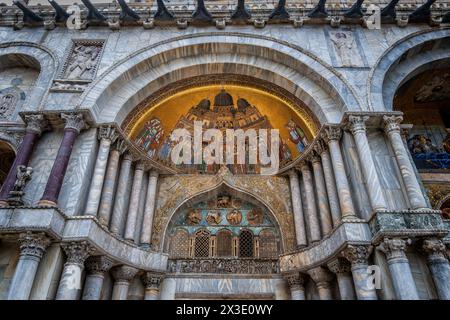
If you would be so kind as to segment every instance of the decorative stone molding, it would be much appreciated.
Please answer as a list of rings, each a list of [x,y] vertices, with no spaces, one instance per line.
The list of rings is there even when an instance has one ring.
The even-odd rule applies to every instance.
[[[431,239],[427,239],[423,240],[422,246],[422,250],[427,254],[427,259],[430,263],[443,262],[447,259],[446,256],[446,247],[443,241],[439,239],[435,238],[429,238]]]
[[[385,115],[383,116],[384,128],[385,132],[388,133],[392,131],[400,131],[400,123],[403,121],[403,117],[401,116],[396,115],[388,116],[389,115]]]
[[[160,284],[164,277],[164,274],[160,273],[149,272],[145,272],[141,277],[141,279],[144,284],[146,289],[159,289]]]
[[[104,139],[108,140],[112,143],[114,143],[118,137],[118,135],[117,131],[114,126],[106,125],[108,126],[103,126],[99,127],[98,132],[98,138],[100,139]]]
[[[283,274],[284,279],[286,280],[291,290],[294,290],[299,289],[303,287],[306,279],[306,277],[303,273],[297,272],[288,272],[290,273]]]
[[[62,112],[61,117],[65,122],[65,129],[72,129],[78,132],[79,133],[85,126],[85,122],[82,114],[67,113],[63,113]]]
[[[348,119],[349,123],[348,122],[348,127],[354,136],[357,132],[366,132],[366,122],[369,118],[369,116],[358,116],[350,115]]]
[[[3,140],[9,143],[13,148],[17,152],[23,140],[24,136],[24,132],[21,130],[10,130],[5,128],[4,130],[0,131],[0,140]]]
[[[169,272],[176,273],[203,273],[226,274],[274,274],[279,273],[278,261],[271,259],[237,259],[218,258],[214,259],[182,259],[169,261]]]
[[[349,261],[344,258],[340,257],[338,257],[327,264],[327,265],[331,272],[335,273],[336,274],[343,273],[347,273],[351,272],[351,266],[349,262]]]
[[[108,271],[110,270],[113,265],[113,263],[112,259],[111,259],[106,256],[93,256],[86,259],[85,266],[86,270],[91,274],[94,274],[103,275]]]
[[[48,122],[44,117],[44,115],[40,114],[26,114],[28,115],[24,115],[24,120],[26,124],[26,132],[31,132],[36,133],[41,136],[42,131],[48,126]]]
[[[364,265],[368,263],[368,259],[370,255],[371,251],[371,247],[367,245],[348,245],[347,248],[342,251],[342,256],[346,259],[353,265],[359,265],[363,264]]]
[[[134,279],[134,278],[137,274],[140,271],[137,269],[129,266],[123,265],[122,266],[116,267],[112,269],[112,274],[114,278],[116,281],[127,282],[127,283]]]
[[[95,249],[86,241],[80,242],[74,242],[62,243],[61,246],[67,256],[67,264],[76,264],[84,267],[84,263],[87,258],[94,253]]]
[[[20,251],[20,256],[31,256],[36,258],[41,259],[51,241],[44,233],[33,233],[30,231],[20,234],[18,239]]]
[[[411,240],[409,239],[405,239],[395,238],[391,239],[387,238],[384,238],[383,240],[377,248],[377,249],[385,254],[388,260],[399,258],[404,258],[406,257],[405,252],[407,245],[411,244]]]

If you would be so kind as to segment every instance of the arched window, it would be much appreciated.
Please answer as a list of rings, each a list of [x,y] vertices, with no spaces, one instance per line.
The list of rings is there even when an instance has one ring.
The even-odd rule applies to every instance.
[[[251,231],[247,230],[242,230],[239,236],[239,257],[253,257],[254,253],[253,234]]]
[[[218,230],[216,238],[217,244],[217,256],[220,257],[227,257],[232,256],[232,235],[231,231],[224,229],[223,229],[219,231]]]
[[[197,257],[209,257],[210,245],[210,232],[204,229],[201,229],[195,233],[195,247],[194,256]]]
[[[260,232],[259,237],[259,256],[262,258],[272,258],[278,256],[277,239],[275,234],[272,230],[268,229],[265,229]]]
[[[179,229],[172,235],[170,243],[170,249],[169,251],[172,258],[188,258],[189,256],[189,235],[187,231],[183,229]]]

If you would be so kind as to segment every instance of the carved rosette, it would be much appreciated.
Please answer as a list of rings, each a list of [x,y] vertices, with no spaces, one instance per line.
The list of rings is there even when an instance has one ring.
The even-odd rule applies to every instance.
[[[65,130],[68,129],[72,129],[78,132],[79,133],[85,126],[85,122],[82,114],[67,113],[63,113],[62,112],[61,117],[65,122]]]
[[[384,125],[384,129],[386,133],[389,133],[393,131],[397,131],[400,132],[400,124],[403,120],[403,117],[401,116],[390,116],[384,115],[383,118]]]
[[[318,288],[329,288],[330,286],[330,282],[332,281],[333,277],[331,273],[326,269],[322,267],[316,267],[318,268],[311,269],[307,271],[308,274],[315,283]]]
[[[98,132],[98,137],[101,141],[103,139],[108,140],[111,142],[109,143],[114,143],[118,137],[118,134],[116,128],[112,126],[108,125],[109,126],[103,126],[99,127]]]
[[[291,272],[289,273],[283,274],[284,279],[286,280],[291,290],[299,290],[303,289],[304,284],[306,279],[305,275],[299,272]]]
[[[430,238],[432,239],[427,239],[423,240],[422,246],[422,250],[427,254],[427,259],[431,264],[434,263],[448,263],[446,256],[446,247],[442,240],[435,238]]]
[[[20,251],[20,256],[27,257],[33,257],[39,259],[41,259],[51,241],[44,233],[37,233],[27,232],[19,235],[19,239],[18,239]]]
[[[370,118],[367,116],[355,116],[351,115],[350,117],[349,115],[349,121],[348,126],[353,135],[354,135],[359,132],[361,132],[365,133],[366,131],[366,124],[365,126],[366,121]]]
[[[327,126],[322,134],[322,137],[328,145],[331,141],[338,141],[340,140],[342,136],[342,131],[341,129],[342,128],[329,126],[328,128]]]
[[[92,256],[87,259],[85,263],[86,270],[87,270],[89,274],[104,276],[105,273],[110,270],[113,265],[113,260],[105,256]]]
[[[349,262],[344,258],[339,257],[328,263],[328,265],[327,265],[330,271],[336,274],[348,273],[351,272],[351,266]]]
[[[123,265],[112,269],[112,274],[115,280],[119,282],[123,282],[128,283],[136,276],[139,270],[129,266]]]
[[[85,261],[88,257],[94,253],[95,249],[86,241],[76,242],[62,243],[61,246],[66,254],[67,258],[66,264],[75,264],[83,267]]]
[[[350,262],[352,266],[363,265],[367,265],[368,263],[368,258],[371,252],[368,245],[348,245],[346,249],[342,252],[342,256]]]
[[[160,273],[149,272],[145,272],[142,276],[141,278],[143,283],[144,283],[146,289],[151,289],[158,290],[161,282],[163,280],[164,276],[164,274]]]
[[[387,238],[384,238],[383,240],[377,248],[379,250],[383,252],[386,256],[388,260],[399,259],[406,259],[405,251],[407,246],[411,243],[411,239],[405,239],[395,238],[391,239]]]
[[[48,126],[48,122],[44,117],[44,115],[40,114],[28,114],[30,115],[25,115],[24,118],[26,125],[26,132],[32,132],[41,135],[42,131]]]

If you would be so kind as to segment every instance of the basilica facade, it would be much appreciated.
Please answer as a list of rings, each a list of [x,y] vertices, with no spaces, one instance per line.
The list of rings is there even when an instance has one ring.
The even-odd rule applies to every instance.
[[[83,1],[79,5],[65,0],[18,0],[0,5],[0,300],[166,300],[191,299],[371,300],[450,299],[450,0],[303,1],[223,0]],[[216,129],[224,140],[230,130],[258,132],[254,139],[279,159],[276,173],[265,174],[263,160],[252,162],[251,137],[244,139],[243,162],[211,163],[204,154],[199,161],[175,163],[172,156],[179,143],[190,143],[208,150],[214,141],[197,137],[195,123],[205,129]],[[279,130],[279,142],[262,137],[263,130]],[[184,138],[173,140],[176,130],[183,130]],[[233,159],[239,158],[239,150],[232,149]]]

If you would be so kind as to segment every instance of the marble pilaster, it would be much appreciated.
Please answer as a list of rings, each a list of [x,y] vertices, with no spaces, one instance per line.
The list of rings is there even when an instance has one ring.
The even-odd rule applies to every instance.
[[[100,202],[107,164],[111,145],[117,138],[117,134],[115,128],[111,126],[103,126],[99,128],[98,135],[99,140],[100,138],[100,145],[98,150],[97,157],[93,174],[91,182],[85,210],[85,215],[97,216],[98,211]]]
[[[440,239],[434,238],[429,239],[425,239],[422,245],[422,249],[425,253],[427,258],[427,263],[431,273],[437,292],[439,299],[444,300],[450,300],[450,266],[448,258],[446,256],[446,248],[444,243]]]
[[[113,266],[113,261],[109,258],[105,256],[94,256],[88,258],[85,263],[86,270],[87,272],[83,291],[82,300],[100,300],[105,274]]]
[[[312,242],[321,240],[320,224],[317,212],[317,208],[315,198],[313,180],[310,168],[308,162],[304,162],[300,165],[302,176],[303,182],[305,190],[306,198],[306,215],[309,227]]]
[[[154,170],[150,170],[149,175],[147,193],[145,203],[143,223],[142,227],[142,231],[140,240],[141,244],[145,246],[150,247],[151,241],[151,235],[153,223],[154,211],[156,203],[156,199],[158,176],[158,172]]]
[[[164,275],[159,273],[149,272],[145,272],[141,277],[143,284],[144,282],[145,290],[144,300],[159,300],[160,294],[159,289],[160,291],[160,285]]]
[[[366,127],[365,123],[369,117],[367,116],[350,116],[349,119],[350,129],[353,135],[365,180],[371,205],[374,211],[387,211],[387,205],[383,193],[382,188],[374,162],[366,133]]]
[[[82,241],[84,242],[73,242],[60,244],[66,254],[67,258],[62,274],[56,296],[56,300],[78,300],[81,287],[82,273],[84,269],[84,262],[95,250],[89,243]]]
[[[142,184],[144,171],[144,165],[142,162],[138,162],[135,168],[133,182],[130,199],[128,211],[124,236],[124,239],[134,242],[135,236],[135,232],[137,227],[138,211]]]
[[[317,203],[323,235],[328,235],[331,231],[333,227],[332,219],[329,206],[323,171],[320,158],[317,156],[313,156],[311,159],[314,175],[315,185],[316,189]]]
[[[297,272],[293,272],[283,275],[283,276],[286,280],[288,283],[290,289],[291,295],[291,300],[305,300],[306,298],[304,285],[305,281],[305,275],[301,273]]]
[[[15,269],[14,273],[8,294],[8,300],[28,300],[30,296],[31,291],[38,268],[40,262],[47,248],[50,243],[50,239],[46,237],[44,233],[37,233],[27,232],[19,235],[18,243],[19,241],[20,255],[19,260]]]
[[[389,269],[397,298],[400,300],[418,300],[419,298],[416,286],[411,272],[410,265],[405,253],[406,246],[411,241],[397,238],[392,239],[384,238],[377,249],[386,254]]]
[[[307,244],[305,224],[302,206],[299,179],[298,174],[296,170],[293,169],[288,172],[290,185],[292,206],[293,210],[294,218],[295,229],[297,244],[298,247],[305,247]]]
[[[112,274],[114,279],[115,279],[114,283],[112,296],[112,300],[127,300],[130,283],[138,273],[138,270],[132,267],[123,265],[112,269]]]
[[[336,276],[338,284],[340,296],[341,300],[355,300],[356,298],[351,271],[351,267],[349,262],[343,258],[340,257],[328,263],[328,267]]]
[[[389,138],[389,140],[394,151],[395,157],[403,179],[410,204],[413,209],[425,209],[428,207],[418,181],[412,164],[402,139],[400,131],[400,124],[403,119],[401,116],[388,116],[384,115],[383,119],[385,127],[385,131]]]
[[[317,267],[307,271],[308,275],[309,275],[316,285],[319,294],[320,300],[333,300],[332,290],[331,286],[331,282],[333,278],[332,274],[326,269],[322,267]]]

